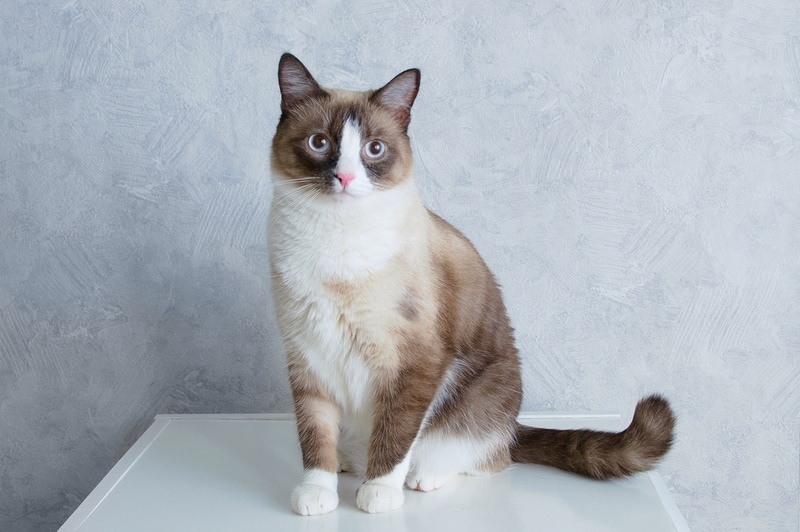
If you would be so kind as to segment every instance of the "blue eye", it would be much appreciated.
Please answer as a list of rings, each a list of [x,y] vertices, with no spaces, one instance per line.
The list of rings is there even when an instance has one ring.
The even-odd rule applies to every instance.
[[[364,154],[367,158],[374,159],[381,158],[379,157],[383,156],[386,150],[385,144],[379,140],[372,140],[365,145],[363,150]]]
[[[330,147],[330,142],[324,135],[320,134],[312,134],[308,139],[308,145],[310,149],[316,153],[322,154],[327,152]]]

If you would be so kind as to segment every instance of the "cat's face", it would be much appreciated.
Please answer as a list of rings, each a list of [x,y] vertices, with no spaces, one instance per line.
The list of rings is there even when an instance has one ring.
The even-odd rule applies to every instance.
[[[362,198],[393,187],[409,178],[411,174],[412,158],[407,131],[411,107],[418,91],[420,75],[418,70],[406,70],[378,91],[355,92],[321,88],[300,61],[290,54],[284,54],[279,63],[279,82],[282,98],[281,107],[282,113],[272,144],[272,167],[276,177],[299,189],[320,193],[342,200]]]

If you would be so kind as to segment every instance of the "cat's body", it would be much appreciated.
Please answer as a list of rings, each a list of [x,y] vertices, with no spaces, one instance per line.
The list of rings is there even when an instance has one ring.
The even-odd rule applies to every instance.
[[[513,460],[548,464],[600,478],[649,469],[669,448],[674,420],[665,401],[653,397],[639,404],[632,426],[620,435],[582,431],[548,431],[520,427],[516,421],[522,395],[518,353],[497,283],[470,242],[449,224],[423,207],[413,180],[411,151],[406,132],[419,82],[419,71],[407,70],[378,91],[360,93],[321,88],[297,59],[287,54],[281,60],[279,71],[283,112],[273,142],[272,157],[275,189],[269,222],[269,248],[275,307],[286,348],[305,474],[292,498],[293,510],[304,515],[331,512],[338,504],[336,471],[351,468],[366,478],[357,495],[357,506],[368,512],[385,512],[401,506],[404,486],[424,491],[436,489],[454,475],[488,473],[505,469]]]

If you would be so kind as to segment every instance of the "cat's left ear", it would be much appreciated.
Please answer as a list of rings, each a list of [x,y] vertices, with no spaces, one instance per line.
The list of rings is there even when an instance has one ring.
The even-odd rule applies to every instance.
[[[419,69],[409,69],[399,74],[383,87],[374,93],[370,98],[370,100],[392,111],[396,118],[406,130],[410,121],[410,111],[419,89],[421,75]]]

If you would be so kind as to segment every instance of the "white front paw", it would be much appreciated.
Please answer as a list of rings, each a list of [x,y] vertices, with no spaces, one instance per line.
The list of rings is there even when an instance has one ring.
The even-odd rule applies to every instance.
[[[333,511],[338,505],[338,494],[334,491],[322,486],[304,483],[297,486],[293,492],[291,500],[293,510],[300,515],[318,515],[327,513]]]
[[[358,507],[362,510],[369,513],[382,513],[398,509],[402,506],[404,499],[403,489],[385,485],[372,483],[368,481],[361,485],[357,492],[356,502]]]

